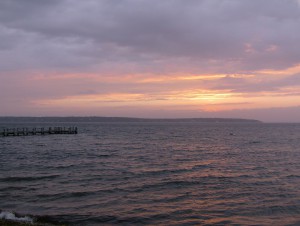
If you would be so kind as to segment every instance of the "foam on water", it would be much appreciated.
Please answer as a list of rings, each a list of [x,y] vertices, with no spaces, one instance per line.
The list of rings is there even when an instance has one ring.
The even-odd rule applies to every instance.
[[[31,217],[27,216],[21,217],[22,216],[17,216],[13,213],[12,212],[2,211],[0,214],[0,219],[21,222],[33,223],[33,219]]]

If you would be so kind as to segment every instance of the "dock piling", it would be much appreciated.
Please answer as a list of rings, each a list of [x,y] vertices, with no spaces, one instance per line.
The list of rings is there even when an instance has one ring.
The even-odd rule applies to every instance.
[[[19,136],[38,135],[42,135],[61,134],[76,134],[79,132],[78,131],[77,127],[51,127],[45,128],[41,127],[43,128],[30,128],[32,129],[26,128],[6,128],[0,129],[0,137],[13,136]]]

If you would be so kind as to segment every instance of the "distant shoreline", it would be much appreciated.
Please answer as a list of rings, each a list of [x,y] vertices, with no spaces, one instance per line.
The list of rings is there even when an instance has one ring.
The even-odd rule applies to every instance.
[[[22,117],[0,116],[0,123],[34,122],[38,123],[55,122],[190,122],[213,123],[262,123],[261,121],[252,119],[228,118],[145,118],[123,117],[99,117],[95,116],[91,117]]]

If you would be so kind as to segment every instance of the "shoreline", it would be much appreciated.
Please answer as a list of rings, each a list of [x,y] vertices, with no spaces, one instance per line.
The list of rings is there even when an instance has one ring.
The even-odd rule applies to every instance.
[[[67,224],[53,224],[49,223],[35,222],[32,223],[28,222],[23,222],[10,220],[4,219],[0,219],[0,226],[67,226]]]

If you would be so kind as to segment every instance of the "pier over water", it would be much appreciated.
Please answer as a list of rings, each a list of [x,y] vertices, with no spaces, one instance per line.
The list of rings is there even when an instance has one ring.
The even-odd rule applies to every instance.
[[[46,128],[8,128],[0,129],[0,137],[13,136],[20,136],[39,135],[43,135],[62,134],[76,134],[79,132],[78,131],[77,127],[48,127]]]

